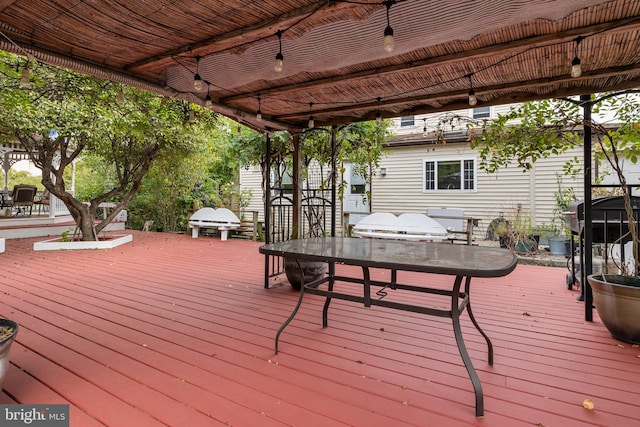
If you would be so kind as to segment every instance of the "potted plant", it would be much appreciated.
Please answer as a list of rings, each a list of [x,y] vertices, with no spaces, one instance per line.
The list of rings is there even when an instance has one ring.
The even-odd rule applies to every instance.
[[[568,218],[566,215],[569,209],[569,205],[577,200],[574,189],[572,188],[562,188],[562,183],[560,175],[556,175],[557,183],[557,189],[554,194],[555,202],[553,222],[556,234],[549,239],[549,249],[551,254],[571,256],[571,232]]]
[[[524,209],[521,204],[518,204],[506,221],[497,225],[495,232],[499,237],[501,247],[505,247],[522,254],[532,254],[537,253],[538,245],[536,240],[533,235],[533,229],[530,215]]]
[[[321,278],[326,274],[327,267],[327,263],[320,261],[315,261],[301,260],[289,257],[284,257],[284,268],[285,274],[292,288],[296,290],[300,290],[302,286],[302,282],[306,284]]]
[[[554,224],[543,223],[533,227],[532,232],[534,237],[538,243],[540,245],[544,246],[549,245],[549,238],[557,235],[557,230]]]
[[[482,134],[473,141],[472,146],[478,149],[485,169],[490,172],[506,166],[515,160],[524,169],[531,169],[536,159],[559,154],[582,143],[582,131],[587,127],[591,130],[594,157],[608,165],[617,181],[625,206],[627,233],[620,238],[632,242],[633,257],[630,265],[624,262],[620,263],[620,272],[616,274],[603,273],[590,275],[588,281],[593,290],[594,303],[601,320],[614,337],[627,342],[640,343],[640,270],[639,241],[637,226],[633,213],[631,190],[627,183],[623,166],[625,162],[637,162],[640,149],[640,90],[627,90],[622,92],[606,94],[597,99],[584,97],[579,100],[567,99],[525,103],[512,109],[509,114],[484,126]],[[580,105],[584,103],[598,107],[593,109],[607,119],[607,124],[598,124],[594,119],[582,117]],[[565,172],[577,173],[576,162],[569,162],[565,167]]]
[[[0,390],[2,388],[9,365],[9,354],[11,345],[13,342],[18,331],[18,324],[6,318],[0,318]]]
[[[624,201],[627,229],[627,233],[619,238],[621,246],[627,239],[632,244],[632,257],[630,263],[623,259],[618,262],[619,274],[602,273],[589,275],[587,279],[592,289],[594,304],[601,320],[614,337],[622,341],[640,344],[640,240],[638,236],[638,229],[632,201],[632,189],[628,186],[624,168],[624,160],[636,161],[638,149],[640,148],[640,118],[638,114],[640,104],[637,95],[631,98],[627,97],[618,103],[612,103],[616,108],[617,129],[593,123],[591,125],[600,157],[604,158],[612,170],[619,183],[619,190]]]

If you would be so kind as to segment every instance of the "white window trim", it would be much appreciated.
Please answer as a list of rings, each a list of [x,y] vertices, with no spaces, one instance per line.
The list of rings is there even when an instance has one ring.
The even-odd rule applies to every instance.
[[[477,108],[483,108],[483,106],[479,106],[481,107],[475,107],[470,109],[469,112],[469,117],[476,120],[480,120],[491,119],[493,116],[493,108],[490,106],[489,106],[485,108],[489,108],[489,113],[488,117],[476,118],[474,115],[474,110]]]
[[[406,116],[400,117],[400,119],[399,126],[402,128],[406,128],[415,127],[416,125],[416,116],[414,115],[410,116]],[[408,118],[411,117],[412,119],[412,123],[410,124],[403,124],[403,120],[404,118]]]
[[[454,194],[467,193],[476,193],[478,190],[478,163],[477,156],[471,155],[466,156],[452,156],[434,157],[422,158],[422,193],[450,193]],[[473,161],[473,173],[474,189],[437,189],[439,188],[431,189],[426,189],[426,162],[434,162],[436,163],[444,161],[458,161],[462,162],[466,160]],[[437,167],[435,169],[436,174],[435,179],[437,184]],[[461,163],[461,169],[465,166]],[[465,183],[461,183],[463,187]]]

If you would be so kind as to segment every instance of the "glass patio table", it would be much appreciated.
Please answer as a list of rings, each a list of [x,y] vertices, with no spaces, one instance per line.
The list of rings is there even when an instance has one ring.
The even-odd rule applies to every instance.
[[[478,324],[471,309],[470,296],[470,282],[473,277],[491,278],[504,276],[513,271],[517,263],[516,255],[507,249],[442,243],[432,243],[376,239],[321,237],[286,241],[261,246],[259,250],[262,254],[289,257],[301,261],[321,261],[329,263],[329,274],[319,279],[302,285],[297,304],[289,317],[278,330],[275,339],[275,352],[278,353],[279,336],[295,316],[300,307],[305,293],[326,296],[323,312],[323,327],[327,327],[329,306],[332,298],[361,303],[366,307],[378,306],[443,317],[451,318],[457,346],[473,386],[475,395],[476,417],[482,417],[484,412],[482,387],[465,346],[461,330],[460,315],[466,309],[473,324],[487,342],[489,366],[493,364],[493,347],[489,338]],[[424,293],[450,297],[450,308],[446,310],[384,299],[389,293],[397,290]],[[454,277],[450,290],[441,288],[432,288],[424,285],[397,283],[397,271],[430,273]],[[362,267],[362,278],[335,275],[335,263]],[[345,282],[361,285],[362,293],[351,293],[335,290],[335,282]],[[391,272],[389,282],[371,279],[370,268],[385,269]]]

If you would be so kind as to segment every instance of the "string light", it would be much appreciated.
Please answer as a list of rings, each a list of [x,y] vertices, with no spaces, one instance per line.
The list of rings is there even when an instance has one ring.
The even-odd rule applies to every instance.
[[[469,104],[470,106],[474,106],[477,105],[477,98],[473,89],[470,89],[468,95],[469,100]]]
[[[202,90],[202,80],[200,75],[199,74],[199,63],[201,58],[198,54],[198,56],[196,56],[196,72],[194,76],[194,78],[193,85],[195,90],[198,91]]]
[[[581,76],[582,72],[581,65],[581,61],[579,57],[578,56],[578,51],[579,45],[582,40],[585,37],[581,36],[578,36],[575,40],[575,55],[573,60],[572,60],[570,73],[571,77],[576,78]]]
[[[395,4],[395,0],[386,0],[382,3],[386,6],[386,11],[387,25],[384,31],[384,49],[387,53],[393,51],[394,47],[394,32],[390,24],[389,12],[392,5]]]
[[[386,8],[387,25],[384,32],[384,47],[387,52],[391,52],[394,48],[394,31],[390,24],[390,9],[399,0],[384,0],[381,2]],[[575,43],[575,56],[571,64],[571,77],[579,77],[581,74],[581,61],[578,55],[578,50],[580,42],[584,39],[591,36],[578,36],[573,40]],[[274,66],[275,72],[281,72],[283,68],[282,39],[283,29],[276,32],[279,47]],[[473,72],[463,77],[469,79],[470,87],[468,94],[468,99],[469,105],[473,107],[477,105],[478,101],[472,82]],[[495,64],[486,66],[480,71],[492,68],[509,59],[516,57],[537,48],[529,47],[529,48],[511,55]],[[258,97],[258,109],[256,112],[256,120],[262,120],[262,115],[260,101],[260,97]],[[315,121],[310,111],[308,124],[310,129],[315,126]],[[378,124],[382,121],[382,116],[378,108],[375,119]],[[437,84],[454,82],[462,78],[460,76]],[[405,94],[414,92],[418,89],[416,89],[402,93]],[[346,101],[341,104],[351,104]],[[195,79],[200,76],[196,73]],[[379,103],[381,98],[376,98]]]
[[[470,84],[470,88],[468,94],[468,99],[469,105],[473,107],[473,106],[477,105],[478,101],[473,88],[472,78],[472,74],[468,74],[469,82]]]
[[[279,44],[279,51],[276,56],[274,67],[275,72],[281,72],[283,68],[283,64],[282,43],[282,32],[280,29],[277,33],[278,40]]]
[[[261,97],[258,96],[257,98],[258,102],[258,108],[256,114],[256,118],[258,121],[262,121],[263,117],[262,119],[261,104]]]
[[[376,121],[377,125],[381,125],[382,123],[382,116],[380,110],[380,105],[381,99],[379,96],[377,99],[378,106],[378,110],[376,116]]]
[[[211,85],[207,84],[207,94],[205,100],[205,107],[207,108],[211,108],[213,105],[212,99],[210,95],[210,86]]]
[[[25,66],[22,71],[20,83],[20,88],[25,89],[29,88],[30,84],[30,72],[29,65],[30,64],[26,63]]]
[[[315,126],[315,122],[312,114],[310,114],[308,124],[308,128],[313,129]],[[313,103],[310,103],[309,105],[310,113],[311,113],[313,105]]]

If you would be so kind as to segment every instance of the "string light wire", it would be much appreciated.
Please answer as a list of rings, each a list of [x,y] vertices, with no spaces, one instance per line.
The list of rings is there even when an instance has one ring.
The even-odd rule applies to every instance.
[[[471,76],[496,67],[502,64],[526,53],[534,50],[566,44],[566,41],[558,41],[558,42],[543,46],[531,46],[507,56],[493,63],[480,68],[471,73],[460,76],[454,77],[445,81],[440,81],[431,85],[396,93],[389,97],[384,98],[390,101],[396,98],[434,88],[440,86],[454,83],[462,79],[467,79],[471,80]],[[582,40],[610,31],[616,30],[618,26],[601,30],[585,36],[580,36],[572,40],[571,43],[575,43],[575,56],[572,62],[572,71],[575,62],[581,62],[577,54],[578,50],[578,46]],[[382,5],[388,8],[387,14],[392,4],[410,0],[386,0],[376,3],[371,3],[359,1],[352,1],[344,0],[337,3],[345,3],[376,7]],[[279,30],[280,36],[286,31],[292,28],[313,15],[327,5],[321,4],[318,8],[283,30]],[[228,47],[222,51],[225,51],[237,49],[243,46],[250,45],[269,38],[273,36],[266,36],[260,38],[245,42],[236,46]],[[360,100],[358,101],[349,101],[323,102],[319,105],[352,105],[361,104],[367,100]],[[284,99],[277,96],[273,96],[268,99],[285,101],[294,104],[305,104],[305,102],[292,100],[288,98]],[[472,86],[468,93],[471,103],[472,97],[476,95]],[[175,57],[171,58],[182,66],[188,68]],[[381,97],[377,97],[369,102],[377,101],[380,104]],[[387,18],[387,23],[390,28],[390,22]],[[224,89],[223,87],[215,86],[220,89]],[[310,115],[310,120],[314,117]]]

